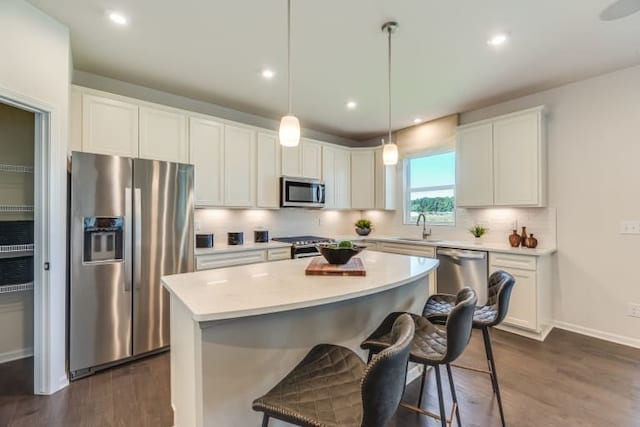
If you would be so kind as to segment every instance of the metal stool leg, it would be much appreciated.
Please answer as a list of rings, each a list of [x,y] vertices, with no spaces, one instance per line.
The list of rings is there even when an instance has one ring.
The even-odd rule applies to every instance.
[[[500,391],[496,369],[495,364],[493,353],[491,340],[489,330],[487,327],[482,329],[485,348],[486,351],[491,373],[490,375],[493,387],[497,400],[501,419],[502,427],[506,426],[503,408]]]
[[[450,388],[453,404],[455,406],[455,410],[458,427],[462,426],[458,403],[453,378],[450,364],[447,364],[446,367],[448,375]]]
[[[262,427],[267,427],[269,422],[269,416],[265,414],[264,414],[262,423]]]
[[[442,384],[439,365],[434,365],[433,369],[434,368],[436,376],[437,389],[439,402],[440,413],[441,427],[447,427],[447,419],[445,411]]]
[[[419,395],[417,405],[418,407],[422,407],[423,396],[426,379],[427,367],[426,365],[423,365],[423,370],[421,378],[421,383]]]

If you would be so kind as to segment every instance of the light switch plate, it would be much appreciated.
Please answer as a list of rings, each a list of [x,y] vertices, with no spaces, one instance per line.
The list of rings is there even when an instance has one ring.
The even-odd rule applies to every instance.
[[[628,306],[628,315],[631,317],[635,317],[640,318],[640,304],[629,303]]]
[[[620,224],[620,234],[640,234],[640,221],[621,221]]]

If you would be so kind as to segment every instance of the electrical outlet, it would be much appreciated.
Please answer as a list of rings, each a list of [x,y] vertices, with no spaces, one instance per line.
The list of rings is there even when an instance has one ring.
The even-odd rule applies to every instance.
[[[201,226],[200,221],[196,221],[198,220],[194,221],[194,227],[196,232],[202,231],[201,230]]]
[[[628,316],[640,318],[640,304],[629,303],[628,306]]]
[[[620,224],[620,234],[640,234],[640,221],[621,221]]]

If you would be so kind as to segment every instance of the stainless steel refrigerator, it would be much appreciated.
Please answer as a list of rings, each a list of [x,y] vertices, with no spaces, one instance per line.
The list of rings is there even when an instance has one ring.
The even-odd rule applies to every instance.
[[[72,379],[87,375],[98,369],[135,357],[167,348],[169,344],[169,298],[160,281],[162,276],[193,271],[194,245],[193,218],[193,165],[85,153],[73,152],[71,174],[69,331],[69,369]]]

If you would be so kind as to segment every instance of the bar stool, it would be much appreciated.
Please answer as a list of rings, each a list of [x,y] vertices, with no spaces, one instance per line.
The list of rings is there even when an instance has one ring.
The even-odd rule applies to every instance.
[[[412,342],[409,361],[424,365],[418,406],[401,403],[403,407],[433,418],[440,420],[442,427],[452,424],[454,412],[459,425],[461,425],[460,416],[450,364],[462,354],[471,337],[473,314],[477,299],[476,292],[469,288],[463,288],[454,298],[454,306],[451,310],[444,328],[435,325],[425,318],[419,315],[410,314],[415,324],[415,334]],[[375,358],[374,354],[384,351],[391,344],[391,327],[396,319],[407,314],[395,312],[389,315],[376,330],[361,344],[361,348],[369,350],[369,357]],[[421,408],[427,366],[432,366],[435,370],[438,393],[440,416]],[[440,369],[440,365],[446,366],[453,403],[449,419],[445,412]]]
[[[408,315],[398,317],[391,328],[390,340],[392,344],[366,364],[353,351],[340,346],[325,344],[315,346],[299,364],[273,388],[266,394],[253,402],[253,409],[264,413],[262,426],[267,427],[270,417],[301,426],[324,427],[328,426],[361,427],[384,427],[394,415],[401,400],[405,385],[410,346],[415,330],[414,323]]]
[[[512,290],[516,282],[512,275],[504,271],[499,270],[490,275],[488,285],[488,298],[485,305],[476,307],[473,318],[473,328],[482,330],[485,351],[488,365],[488,371],[479,369],[453,365],[456,367],[490,375],[493,391],[496,396],[501,419],[502,427],[506,426],[492,346],[489,328],[500,324],[504,319],[507,313]],[[444,294],[436,294],[429,298],[423,312],[424,317],[435,323],[445,323],[451,314],[455,304],[456,296]]]

